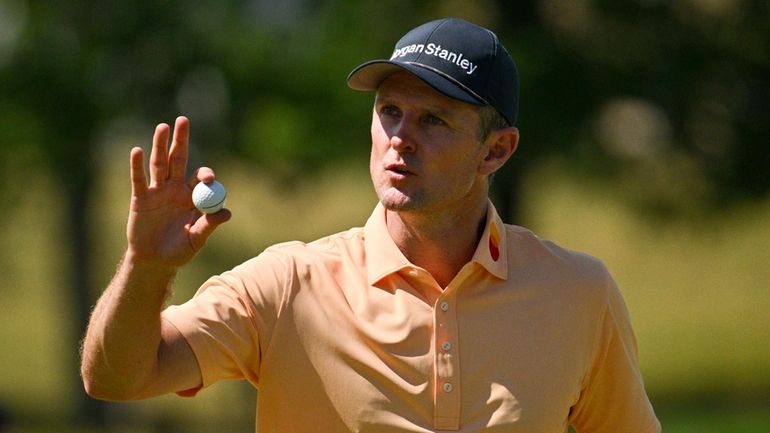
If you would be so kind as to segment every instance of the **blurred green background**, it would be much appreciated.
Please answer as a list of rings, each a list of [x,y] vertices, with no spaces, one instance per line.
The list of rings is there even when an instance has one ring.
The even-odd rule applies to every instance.
[[[0,432],[253,432],[256,392],[241,383],[220,383],[191,400],[172,396],[128,404],[101,403],[86,398],[78,377],[78,345],[91,307],[109,280],[125,245],[125,220],[129,195],[128,156],[131,146],[149,147],[153,126],[185,113],[192,121],[192,166],[211,165],[228,189],[233,219],[216,233],[205,250],[179,276],[172,302],[184,302],[207,276],[227,269],[278,241],[306,240],[363,223],[376,201],[369,183],[367,167],[371,95],[347,90],[344,78],[355,65],[374,57],[388,57],[395,40],[417,24],[443,16],[459,16],[494,29],[518,63],[521,76],[520,149],[494,184],[494,199],[508,221],[530,227],[544,237],[603,258],[620,284],[633,318],[648,390],[666,432],[770,432],[770,77],[770,4],[763,0],[709,0],[355,1],[270,0],[181,2],[0,0],[0,192],[9,207],[0,214],[0,314]]]

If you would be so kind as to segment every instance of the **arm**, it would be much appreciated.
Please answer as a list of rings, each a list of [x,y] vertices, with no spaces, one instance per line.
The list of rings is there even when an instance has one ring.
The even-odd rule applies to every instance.
[[[191,190],[196,182],[214,180],[214,171],[202,167],[188,183],[184,178],[187,161],[189,133],[189,121],[181,116],[176,122],[171,148],[166,150],[170,132],[168,125],[162,124],[156,128],[150,159],[150,181],[148,185],[144,168],[144,155],[140,148],[132,148],[130,161],[132,193],[127,229],[128,247],[115,276],[97,303],[93,313],[83,342],[81,372],[87,393],[95,398],[115,400],[130,400],[193,388],[200,384],[201,378],[195,357],[184,339],[172,325],[162,322],[160,316],[172,281],[178,269],[191,260],[217,226],[230,218],[229,211],[223,210],[215,214],[201,215],[192,205]]]
[[[620,292],[611,277],[607,275],[607,297],[604,310],[598,323],[592,363],[584,380],[584,387],[577,403],[570,411],[570,422],[577,432],[614,432],[659,433],[661,428],[645,389],[640,367],[636,340],[631,324],[630,315]]]

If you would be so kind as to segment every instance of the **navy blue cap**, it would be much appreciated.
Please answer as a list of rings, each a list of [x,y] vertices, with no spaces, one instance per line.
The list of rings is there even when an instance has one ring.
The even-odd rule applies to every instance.
[[[375,90],[392,73],[398,70],[406,70],[415,75],[446,96],[475,105],[492,105],[511,125],[515,125],[518,112],[519,86],[517,70],[514,61],[493,32],[485,28],[458,18],[444,18],[421,25],[410,31],[397,42],[390,58],[370,61],[357,66],[347,77],[348,87],[357,90]]]

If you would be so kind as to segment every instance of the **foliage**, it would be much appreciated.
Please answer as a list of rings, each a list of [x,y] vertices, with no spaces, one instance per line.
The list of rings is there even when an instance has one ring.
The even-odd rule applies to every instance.
[[[770,192],[770,119],[767,108],[770,93],[770,6],[765,0],[630,0],[430,1],[258,0],[145,2],[133,0],[46,2],[30,0],[0,0],[0,170],[8,174],[0,190],[13,203],[20,199],[31,177],[42,171],[52,173],[61,203],[60,226],[52,229],[70,237],[61,241],[61,257],[67,258],[75,332],[81,332],[92,294],[89,283],[94,259],[91,214],[96,188],[106,175],[102,156],[116,147],[127,156],[126,135],[133,145],[149,146],[152,124],[186,113],[193,121],[193,166],[239,157],[288,188],[338,162],[366,161],[371,96],[347,90],[344,77],[358,63],[376,57],[387,57],[395,40],[413,26],[440,16],[461,16],[495,29],[518,63],[522,83],[520,119],[523,140],[518,154],[495,182],[497,196],[508,200],[502,210],[517,209],[519,184],[542,163],[558,158],[568,162],[564,169],[604,182],[613,181],[625,192],[625,201],[660,216],[686,215],[763,198]]]
[[[578,173],[624,182],[646,206],[669,212],[689,209],[687,204],[714,205],[761,197],[770,190],[770,120],[765,105],[770,96],[770,5],[760,0],[718,2],[686,1],[581,1],[479,2],[472,6],[459,2],[363,2],[294,0],[285,2],[253,1],[149,2],[114,0],[93,4],[81,0],[59,4],[5,0],[3,7],[15,23],[17,37],[0,55],[4,147],[21,149],[14,165],[37,155],[68,182],[84,182],[98,172],[93,156],[100,146],[115,146],[103,139],[119,119],[139,119],[139,125],[172,120],[176,112],[191,116],[200,160],[236,153],[287,179],[313,173],[334,161],[366,158],[369,96],[347,90],[343,80],[350,68],[366,59],[388,56],[393,43],[407,28],[441,15],[461,15],[495,29],[518,62],[522,78],[521,127],[523,138],[520,154],[501,177],[500,190],[510,186],[512,171],[521,172],[554,155],[567,156]]]
[[[501,33],[519,61],[522,77],[521,127],[524,141],[516,170],[522,170],[534,160],[556,154],[570,162],[571,170],[605,181],[612,180],[623,184],[630,202],[662,215],[705,210],[765,196],[770,188],[770,116],[766,115],[770,89],[770,6],[765,1],[592,1],[537,1],[536,19],[522,26],[503,26]],[[515,15],[519,3],[507,3],[505,15]]]

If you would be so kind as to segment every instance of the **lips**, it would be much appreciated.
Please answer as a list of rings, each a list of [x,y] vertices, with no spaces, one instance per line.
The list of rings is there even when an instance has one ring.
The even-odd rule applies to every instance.
[[[384,166],[385,170],[393,174],[401,176],[413,176],[417,174],[412,170],[405,164],[401,163],[391,163]]]

